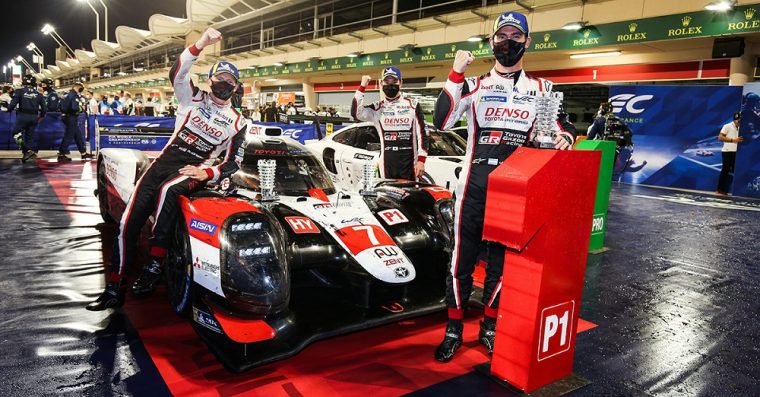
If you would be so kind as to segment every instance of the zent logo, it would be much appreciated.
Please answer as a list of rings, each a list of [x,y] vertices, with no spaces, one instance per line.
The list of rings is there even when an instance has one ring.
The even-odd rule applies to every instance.
[[[318,228],[314,222],[310,219],[305,217],[285,217],[286,220],[292,229],[296,234],[302,234],[313,233],[318,234],[320,232]]]
[[[190,228],[207,234],[214,235],[217,228],[217,225],[209,223],[196,219],[192,219],[190,224]]]
[[[619,113],[624,110],[631,114],[639,114],[645,111],[647,109],[638,104],[653,99],[653,95],[642,95],[636,96],[633,94],[619,94],[610,98],[610,101],[613,107],[613,113]]]
[[[541,325],[539,337],[538,356],[538,362],[567,351],[570,349],[573,333],[570,327],[573,325],[574,301],[570,301],[543,309],[541,317]]]
[[[379,211],[378,214],[385,223],[389,225],[394,225],[408,222],[408,218],[400,211],[397,209],[387,209],[389,210]]]

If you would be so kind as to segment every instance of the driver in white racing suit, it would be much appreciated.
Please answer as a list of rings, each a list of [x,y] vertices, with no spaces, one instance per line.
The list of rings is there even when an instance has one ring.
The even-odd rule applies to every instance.
[[[368,105],[364,104],[365,89],[371,80],[371,76],[363,76],[361,85],[355,94],[351,108],[351,115],[356,120],[373,122],[380,136],[381,150],[379,169],[381,177],[391,179],[417,180],[423,176],[425,162],[428,150],[428,139],[425,128],[424,118],[420,104],[416,101],[401,94],[400,89],[402,82],[401,73],[398,68],[391,66],[383,70],[380,81],[382,100]]]
[[[487,73],[479,77],[465,78],[464,71],[475,60],[469,51],[458,51],[451,71],[435,106],[434,121],[436,128],[443,130],[450,128],[464,115],[468,121],[467,129],[468,135],[466,155],[455,193],[454,243],[450,273],[447,278],[446,299],[449,319],[444,338],[435,353],[435,358],[442,362],[450,361],[462,343],[462,320],[472,291],[473,279],[472,275],[479,258],[485,258],[487,264],[482,300],[485,307],[484,318],[480,325],[479,341],[492,353],[501,284],[505,247],[499,243],[482,241],[488,176],[519,147],[530,145],[534,140],[533,125],[536,119],[535,96],[528,93],[540,94],[552,90],[552,82],[531,76],[522,70],[522,57],[531,40],[526,16],[518,12],[505,12],[495,22],[492,36],[489,41],[496,61],[494,67]],[[565,118],[557,121],[553,132],[556,136],[553,143],[556,149],[569,149],[574,141],[574,136],[563,123],[570,123]]]
[[[141,229],[152,213],[154,217],[149,261],[132,287],[134,295],[146,295],[153,291],[154,285],[160,279],[161,266],[170,242],[170,233],[176,223],[179,197],[200,189],[208,181],[220,181],[239,169],[238,150],[244,140],[247,125],[241,114],[231,107],[230,99],[240,84],[237,67],[228,62],[218,62],[211,67],[207,82],[211,88],[210,93],[196,88],[189,76],[190,69],[204,47],[215,44],[222,39],[221,33],[210,27],[194,45],[184,50],[170,71],[170,76],[179,105],[174,133],[165,147],[138,181],[128,201],[120,223],[120,231],[115,243],[105,290],[98,298],[87,306],[88,310],[98,311],[121,306],[124,301],[126,286],[124,277],[126,268],[134,261],[137,242]],[[218,165],[213,164],[224,152],[224,156]]]

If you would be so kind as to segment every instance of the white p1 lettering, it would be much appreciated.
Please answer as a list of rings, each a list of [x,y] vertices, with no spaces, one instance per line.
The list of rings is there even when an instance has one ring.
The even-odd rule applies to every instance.
[[[574,307],[574,301],[571,301],[549,307],[542,310],[542,319],[538,343],[538,362],[567,351],[570,349],[573,330],[570,329],[573,323]]]

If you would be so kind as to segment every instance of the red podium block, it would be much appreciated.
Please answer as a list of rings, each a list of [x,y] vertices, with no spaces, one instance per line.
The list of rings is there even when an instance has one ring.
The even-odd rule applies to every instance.
[[[483,239],[498,242],[506,246],[502,286],[497,323],[494,351],[491,364],[491,374],[515,387],[528,393],[572,374],[576,330],[586,266],[587,251],[599,169],[600,151],[561,151],[520,148],[489,175]]]

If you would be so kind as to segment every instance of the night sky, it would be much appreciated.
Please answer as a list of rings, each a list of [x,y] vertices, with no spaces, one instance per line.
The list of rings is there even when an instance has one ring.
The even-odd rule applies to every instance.
[[[1,8],[4,18],[2,39],[0,43],[0,65],[6,64],[18,55],[22,55],[28,62],[32,64],[32,53],[25,48],[32,41],[44,52],[46,65],[55,64],[54,50],[57,45],[52,38],[41,33],[42,26],[48,22],[55,27],[57,32],[74,50],[79,49],[91,50],[91,40],[95,39],[95,14],[88,5],[77,0],[4,0]],[[109,21],[109,41],[116,42],[114,31],[117,26],[123,25],[147,30],[149,16],[158,13],[176,17],[186,17],[185,0],[103,0],[108,5]],[[101,39],[105,39],[104,28],[104,14],[102,6],[98,0],[90,0],[100,14]]]

